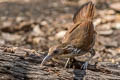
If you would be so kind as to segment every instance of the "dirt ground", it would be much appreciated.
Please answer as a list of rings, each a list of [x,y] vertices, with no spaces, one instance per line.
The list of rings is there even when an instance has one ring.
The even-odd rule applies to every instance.
[[[73,0],[75,1],[69,0],[21,0],[23,1],[17,0],[0,0],[0,46],[7,47],[19,47],[31,49],[35,49],[37,51],[42,51],[47,52],[49,48],[50,47],[56,44],[59,44],[68,28],[69,27],[74,24],[73,23],[72,18],[73,18],[73,14],[78,10],[81,5],[82,4],[86,2],[88,0]],[[109,1],[101,0],[96,0],[95,3],[97,8],[96,15],[95,20],[94,18],[94,23],[97,33],[97,37],[95,46],[96,54],[93,59],[92,61],[95,62],[110,62],[118,64],[120,64],[120,7],[119,9],[120,1],[118,0],[107,0]]]

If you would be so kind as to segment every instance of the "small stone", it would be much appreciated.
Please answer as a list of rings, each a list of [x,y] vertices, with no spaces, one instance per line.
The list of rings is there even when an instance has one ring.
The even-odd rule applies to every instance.
[[[4,23],[3,21],[3,26],[6,27],[13,25],[11,24],[13,23],[9,21],[5,21]]]
[[[98,34],[102,35],[107,36],[111,35],[113,32],[113,30],[108,30],[104,31],[99,31]]]
[[[113,10],[107,10],[106,13],[107,11],[107,15],[111,15],[115,14],[115,11]]]
[[[30,0],[23,0],[26,2],[30,2]]]
[[[113,40],[114,39],[109,38],[105,37],[107,38],[103,37],[101,37],[99,40],[101,44],[105,46],[106,48],[117,47],[118,47],[118,42]]]
[[[54,2],[52,5],[55,7],[59,6],[58,5],[58,3]]]
[[[47,22],[46,21],[42,21],[41,24],[42,25],[47,25]]]
[[[117,47],[118,45],[119,44],[115,41],[111,42],[106,43],[105,47],[106,45],[106,48],[113,47]]]
[[[0,40],[0,45],[4,45],[5,43],[5,41],[1,39]]]
[[[1,16],[0,19],[3,21],[7,19],[7,17],[5,16]]]
[[[59,32],[54,36],[58,39],[63,38],[66,32],[67,31],[61,31]]]
[[[51,36],[47,38],[52,41],[55,39],[53,38],[55,37]]]
[[[31,33],[35,36],[40,36],[38,35],[43,36],[44,35],[43,31],[40,29],[39,25],[35,25],[33,29],[33,33]]]
[[[40,37],[35,37],[37,38],[33,38],[33,43],[35,44],[39,44],[41,39]]]
[[[114,21],[116,17],[113,15],[106,15],[108,16],[104,16],[104,18],[106,21],[107,22]]]
[[[112,3],[110,6],[111,8],[115,10],[120,11],[120,2],[116,2],[118,3]]]
[[[101,22],[102,21],[101,18],[99,18],[97,19],[92,23],[96,26],[99,25]]]
[[[120,23],[116,23],[115,25],[115,29],[120,29]]]
[[[120,48],[117,48],[116,50],[119,54],[120,52]]]
[[[110,30],[111,28],[111,23],[106,23],[108,24],[97,25],[99,26],[99,30],[104,30],[102,31],[106,30]]]
[[[113,55],[111,56],[116,56],[114,55],[118,54],[117,50],[109,49],[108,48],[108,52],[109,52]]]
[[[16,34],[3,33],[2,32],[2,36],[4,40],[9,41],[16,41],[21,39],[21,36]]]
[[[24,17],[17,17],[16,20],[16,22],[20,22],[24,20]]]

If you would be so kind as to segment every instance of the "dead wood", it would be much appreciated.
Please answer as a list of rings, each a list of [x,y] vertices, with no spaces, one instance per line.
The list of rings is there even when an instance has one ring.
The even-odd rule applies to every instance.
[[[65,69],[57,66],[55,67],[50,66],[52,65],[47,65],[43,67],[40,67],[40,64],[45,55],[41,52],[37,52],[33,50],[18,48],[9,48],[1,47],[0,50],[0,80],[74,80],[72,79],[77,80],[120,80],[120,65],[116,64],[109,63],[105,62],[101,62],[97,63],[94,65],[89,64],[88,69],[88,70],[80,70],[81,62],[77,61],[76,60],[72,66],[74,68],[69,68]]]

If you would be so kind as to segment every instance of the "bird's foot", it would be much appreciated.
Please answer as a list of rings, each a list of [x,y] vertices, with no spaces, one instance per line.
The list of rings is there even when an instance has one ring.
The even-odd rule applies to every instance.
[[[81,67],[82,70],[86,70],[88,65],[88,62],[85,62]]]

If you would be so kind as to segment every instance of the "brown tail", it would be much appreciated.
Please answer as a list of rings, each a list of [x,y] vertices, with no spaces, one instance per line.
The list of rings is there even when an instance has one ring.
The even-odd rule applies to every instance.
[[[89,20],[93,20],[94,15],[95,11],[95,5],[91,2],[89,2],[81,6],[81,8],[75,13],[73,18],[73,22],[76,23],[79,21],[80,23],[80,21]]]

